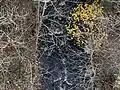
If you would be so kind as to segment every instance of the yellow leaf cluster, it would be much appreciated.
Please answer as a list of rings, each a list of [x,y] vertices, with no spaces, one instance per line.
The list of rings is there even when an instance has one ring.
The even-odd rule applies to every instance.
[[[114,88],[116,88],[120,89],[120,73],[117,73],[119,74],[114,76],[117,76],[115,83]]]
[[[96,33],[96,31],[95,27],[97,22],[96,21],[96,17],[98,17],[102,15],[103,11],[103,7],[97,3],[98,1],[99,0],[95,0],[92,4],[86,4],[88,3],[83,4],[83,3],[77,5],[77,7],[73,9],[71,13],[70,13],[73,20],[72,19],[72,23],[68,23],[68,25],[66,25],[67,33],[69,37],[75,41],[78,46],[83,46],[88,42],[86,42],[91,34],[92,32],[92,34]],[[82,29],[81,27],[82,25]],[[82,30],[83,29],[85,30]]]

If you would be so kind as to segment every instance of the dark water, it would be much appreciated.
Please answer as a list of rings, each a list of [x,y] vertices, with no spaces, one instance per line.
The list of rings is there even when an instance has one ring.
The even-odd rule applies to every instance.
[[[51,3],[52,2],[47,3],[47,6],[44,14],[48,16],[43,20],[42,28],[40,30],[41,34],[39,40],[39,54],[40,52],[39,61],[42,62],[40,69],[41,67],[42,69],[42,73],[43,77],[42,82],[42,90],[87,90],[86,88],[90,88],[88,90],[90,90],[91,84],[87,81],[89,81],[90,77],[85,77],[86,70],[86,66],[90,64],[89,61],[89,55],[86,54],[83,49],[81,49],[75,46],[68,38],[66,32],[65,24],[68,20],[69,13],[73,6],[74,8],[78,2],[79,3],[81,2],[78,0],[65,0],[67,1],[62,0],[56,1],[55,0]]]

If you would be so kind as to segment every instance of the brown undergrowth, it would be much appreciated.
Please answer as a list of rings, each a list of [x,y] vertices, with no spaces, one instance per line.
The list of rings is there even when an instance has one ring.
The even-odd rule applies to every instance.
[[[39,81],[38,76],[37,62],[36,49],[36,41],[37,19],[36,15],[37,12],[36,7],[33,2],[32,0],[0,0],[0,90],[39,90],[40,88],[40,84],[37,82]]]

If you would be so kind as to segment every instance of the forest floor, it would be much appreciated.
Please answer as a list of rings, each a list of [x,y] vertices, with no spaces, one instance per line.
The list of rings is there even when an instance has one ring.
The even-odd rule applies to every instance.
[[[114,1],[110,2],[107,0],[104,1],[103,6],[105,9],[105,16],[108,20],[106,25],[108,38],[105,44],[103,44],[101,49],[93,52],[92,56],[93,60],[92,64],[94,68],[95,73],[94,79],[88,79],[92,77],[92,76],[85,77],[87,70],[87,65],[91,64],[89,55],[81,49],[78,49],[74,44],[70,42],[66,34],[65,23],[69,19],[69,14],[70,10],[78,4],[78,0],[44,0],[39,2],[39,4],[37,0],[0,0],[0,90],[91,90],[92,86],[96,86],[96,90],[119,90],[120,88],[116,89],[114,88],[117,79],[116,75],[120,74],[120,2]]]

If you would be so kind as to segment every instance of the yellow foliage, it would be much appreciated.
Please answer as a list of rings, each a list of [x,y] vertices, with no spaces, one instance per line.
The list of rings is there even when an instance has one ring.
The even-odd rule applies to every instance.
[[[100,4],[98,4],[98,0],[96,0],[91,4],[86,4],[88,3],[83,4],[82,2],[82,4],[78,4],[76,8],[73,9],[71,13],[70,13],[73,20],[71,24],[70,22],[67,26],[66,24],[67,32],[68,36],[75,41],[78,46],[84,47],[87,43],[88,38],[95,33],[96,34],[97,29],[96,31],[95,27],[97,23],[96,18],[101,16],[103,12],[103,6],[102,8]]]
[[[114,76],[117,76],[115,83],[114,88],[116,88],[120,89],[120,73],[117,73],[119,74]]]

